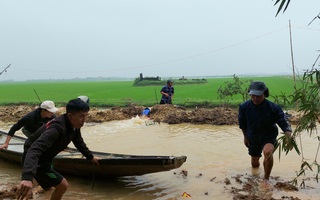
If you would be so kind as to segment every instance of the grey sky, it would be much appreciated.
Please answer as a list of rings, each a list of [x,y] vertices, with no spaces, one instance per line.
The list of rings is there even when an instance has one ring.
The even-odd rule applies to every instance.
[[[320,0],[303,1],[299,0],[292,1],[287,11],[275,17],[277,7],[273,7],[274,1],[268,0],[230,0],[226,1],[206,0],[82,0],[47,1],[38,0],[1,0],[0,5],[0,24],[1,31],[0,44],[0,64],[1,70],[11,63],[10,68],[0,76],[0,80],[63,79],[93,77],[119,77],[136,78],[142,73],[146,76],[175,77],[256,74],[292,74],[290,52],[289,31],[288,24],[291,19],[295,65],[300,71],[310,68],[319,54],[320,19],[315,20],[310,26],[306,26],[320,11]]]

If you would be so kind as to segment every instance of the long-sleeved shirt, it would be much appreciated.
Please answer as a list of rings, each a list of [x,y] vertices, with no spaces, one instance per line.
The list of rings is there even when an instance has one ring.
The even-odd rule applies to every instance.
[[[41,133],[38,139],[32,143],[26,154],[23,167],[22,174],[22,180],[32,180],[36,173],[38,165],[50,165],[53,159],[58,153],[67,148],[68,144],[72,141],[75,147],[89,160],[93,159],[93,155],[86,145],[81,135],[80,129],[73,128],[66,115],[64,114],[47,123],[45,131]],[[41,129],[38,130],[41,131]]]
[[[244,130],[247,137],[269,138],[273,138],[277,137],[278,133],[278,129],[276,123],[281,128],[283,132],[289,131],[292,132],[291,126],[286,119],[283,110],[276,104],[266,99],[259,105],[254,105],[251,100],[246,101],[239,106],[239,112],[238,117],[239,125],[240,129]]]
[[[54,115],[52,118],[42,118],[41,115],[41,108],[37,108],[37,109],[27,114],[16,122],[10,129],[8,133],[9,136],[13,136],[15,133],[15,132],[19,130],[23,127],[28,131],[31,133],[33,133],[44,124],[46,123],[55,117]]]
[[[171,103],[172,97],[174,94],[174,88],[175,87],[166,85],[164,86],[163,86],[160,92],[164,92],[168,94],[170,96],[163,95],[162,93],[162,97],[161,100],[165,103]]]

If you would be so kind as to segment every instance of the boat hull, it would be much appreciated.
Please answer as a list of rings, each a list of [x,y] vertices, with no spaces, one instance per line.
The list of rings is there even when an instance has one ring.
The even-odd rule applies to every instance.
[[[152,173],[167,171],[180,168],[187,158],[186,156],[160,156],[138,155],[119,154],[99,152],[93,151],[94,156],[101,158],[99,161],[99,165],[93,165],[90,161],[85,159],[81,153],[77,149],[71,148],[67,148],[66,150],[61,152],[54,158],[53,163],[54,168],[59,172],[76,176],[86,176],[90,177],[94,176],[100,178],[142,175]],[[26,139],[18,136],[13,136],[9,144],[9,148],[0,151],[0,158],[22,165],[21,160],[23,152],[23,145]],[[7,134],[6,132],[0,131],[0,143],[3,144],[6,138]]]

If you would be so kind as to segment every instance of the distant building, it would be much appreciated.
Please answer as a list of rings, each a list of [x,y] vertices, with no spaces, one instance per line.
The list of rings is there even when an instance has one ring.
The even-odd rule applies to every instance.
[[[152,80],[161,81],[161,78],[159,76],[155,77],[143,77],[143,75],[144,74],[140,73],[140,81],[147,80]]]

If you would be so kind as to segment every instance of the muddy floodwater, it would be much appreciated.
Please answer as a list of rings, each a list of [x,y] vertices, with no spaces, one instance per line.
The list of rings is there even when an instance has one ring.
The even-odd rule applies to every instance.
[[[263,169],[253,170],[250,166],[250,158],[243,143],[243,136],[238,126],[223,126],[180,124],[170,125],[165,123],[154,124],[138,117],[127,120],[115,121],[100,123],[86,123],[81,132],[90,150],[116,153],[146,155],[173,155],[178,156],[183,155],[187,156],[187,161],[179,168],[171,171],[130,177],[125,177],[109,180],[101,180],[96,177],[88,178],[82,178],[65,175],[69,183],[69,187],[63,199],[85,199],[96,200],[101,199],[124,200],[169,200],[184,199],[209,200],[250,199],[245,196],[255,194],[256,199],[320,199],[320,186],[314,178],[316,171],[304,176],[306,187],[302,189],[298,187],[298,191],[292,188],[281,187],[281,184],[285,184],[293,179],[301,164],[301,157],[293,151],[286,156],[282,152],[280,161],[278,151],[275,153],[274,166],[270,180],[273,185],[273,190],[264,190],[259,184],[263,175]],[[1,189],[18,184],[20,180],[21,168],[15,164],[0,159],[0,177]],[[301,137],[303,148],[303,155],[306,160],[311,162],[315,159],[318,143],[314,136],[305,135]],[[37,193],[33,199],[49,199],[51,191]],[[6,123],[0,125],[1,129],[7,131],[12,124]],[[300,146],[300,137],[297,142]],[[21,131],[16,134],[21,136]]]

